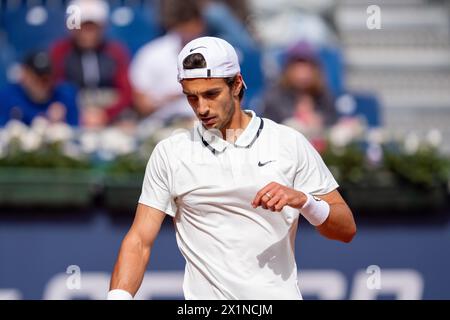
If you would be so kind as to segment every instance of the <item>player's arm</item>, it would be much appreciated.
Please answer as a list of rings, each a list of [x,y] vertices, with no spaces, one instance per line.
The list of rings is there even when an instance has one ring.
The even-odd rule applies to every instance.
[[[314,197],[303,192],[287,187],[275,182],[271,182],[259,191],[251,204],[255,208],[261,205],[264,209],[268,209],[275,212],[279,212],[287,205],[299,210],[306,219],[312,224],[317,227],[318,231],[327,238],[338,240],[345,242],[350,242],[356,233],[356,225],[353,218],[352,212],[338,191],[334,190],[327,194]]]
[[[141,284],[149,259],[154,241],[158,234],[162,223],[166,214],[161,211],[140,203],[139,202],[136,212],[133,224],[122,242],[118,257],[113,272],[110,285],[110,292],[107,299],[112,299],[116,298],[114,293],[118,293],[117,298],[125,297],[121,296],[121,291],[115,289],[123,290],[134,296],[139,288]],[[113,294],[111,294],[112,290],[115,290]]]
[[[350,242],[356,233],[356,225],[351,211],[345,201],[337,190],[335,190],[327,194],[318,196],[319,198],[328,203],[329,207],[330,207],[328,216],[324,222],[316,227],[320,234],[328,238],[345,242]]]

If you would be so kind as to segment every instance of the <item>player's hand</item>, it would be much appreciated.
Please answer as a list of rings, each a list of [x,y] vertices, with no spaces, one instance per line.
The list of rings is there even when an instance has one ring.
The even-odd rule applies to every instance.
[[[299,209],[303,206],[307,199],[306,195],[302,192],[298,191],[275,182],[271,182],[259,191],[256,195],[252,202],[253,209],[261,205],[264,209],[268,209],[274,212],[279,212],[283,210],[284,206],[289,206],[293,208]]]

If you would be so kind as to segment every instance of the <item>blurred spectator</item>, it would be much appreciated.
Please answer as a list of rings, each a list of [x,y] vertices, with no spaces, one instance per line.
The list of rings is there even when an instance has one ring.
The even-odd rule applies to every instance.
[[[82,108],[82,124],[88,127],[100,127],[112,122],[124,114],[124,110],[131,105],[131,90],[127,76],[128,72],[129,58],[128,54],[121,44],[107,40],[104,35],[105,27],[108,19],[109,9],[108,4],[102,0],[74,0],[69,4],[77,6],[81,12],[81,28],[72,30],[70,37],[55,44],[51,52],[53,61],[55,65],[55,75],[58,80],[67,80],[79,86],[80,90],[80,104]]]
[[[266,48],[277,48],[284,47],[295,41],[301,40],[312,44],[317,47],[322,47],[333,46],[338,43],[337,35],[330,24],[323,16],[326,12],[330,12],[335,5],[335,1],[329,0],[310,0],[306,1],[290,0],[280,0],[270,1],[250,0],[249,4],[251,12],[253,12],[252,21],[258,33],[258,37]]]
[[[45,52],[40,51],[27,56],[22,65],[19,82],[18,84],[9,84],[0,91],[0,126],[5,125],[9,120],[14,119],[19,120],[28,125],[30,125],[33,119],[38,116],[42,116],[53,122],[66,122],[71,125],[78,125],[78,110],[76,102],[76,88],[66,83],[54,84],[52,77],[52,69],[49,55]]]
[[[278,82],[264,94],[262,110],[263,116],[271,119],[279,123],[284,123],[288,122],[294,125],[307,136],[311,138],[323,135],[325,129],[336,123],[337,117],[337,113],[334,107],[334,101],[327,88],[321,68],[319,60],[315,52],[310,45],[304,42],[300,42],[286,50],[283,70]]]
[[[207,29],[208,35],[222,38],[229,42],[238,49],[238,52],[242,54],[246,52],[246,51],[258,49],[256,44],[247,27],[248,25],[238,18],[232,8],[226,3],[229,1],[207,0],[198,0],[201,5],[202,13]],[[244,11],[239,14],[244,14]]]
[[[343,94],[343,76],[344,68],[340,44],[334,24],[334,17],[336,1],[330,0],[281,0],[269,1],[247,0],[252,13],[251,20],[255,32],[255,36],[261,44],[264,50],[264,72],[267,79],[271,80],[277,78],[280,72],[279,55],[286,48],[299,41],[303,41],[312,45],[317,51],[320,57],[322,70],[327,79],[328,89],[336,96]]]
[[[180,85],[177,80],[177,57],[179,52],[184,45],[193,39],[205,35],[213,35],[222,37],[233,44],[245,48],[255,45],[245,28],[224,3],[213,1],[205,1],[193,0],[177,1],[169,0],[161,3],[161,13],[163,26],[168,31],[165,35],[152,41],[140,49],[132,62],[129,75],[133,91],[133,99],[136,110],[144,117],[149,116],[149,120],[155,120],[166,123],[177,118],[193,118],[194,114],[188,104],[184,96]]]
[[[134,106],[141,116],[145,117],[151,115],[152,119],[166,122],[176,117],[193,117],[194,115],[182,93],[181,87],[177,80],[177,56],[184,44],[204,33],[204,25],[199,7],[195,5],[195,1],[183,1],[171,7],[172,12],[165,12],[164,24],[168,31],[164,36],[154,39],[139,50],[132,62],[129,75],[133,91],[133,98]]]
[[[249,19],[251,14],[250,11],[249,5],[247,0],[217,0],[217,2],[221,2],[225,4],[230,8],[233,13],[233,15],[241,21],[241,23],[246,24],[247,28],[252,27],[249,25],[251,21]]]

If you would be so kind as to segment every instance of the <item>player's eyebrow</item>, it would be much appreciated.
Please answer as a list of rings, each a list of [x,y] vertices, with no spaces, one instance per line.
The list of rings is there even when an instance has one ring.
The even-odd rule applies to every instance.
[[[222,91],[222,88],[220,87],[216,87],[218,88],[212,88],[202,92],[197,93],[195,92],[190,92],[183,90],[183,94],[188,95],[203,95],[216,94]]]

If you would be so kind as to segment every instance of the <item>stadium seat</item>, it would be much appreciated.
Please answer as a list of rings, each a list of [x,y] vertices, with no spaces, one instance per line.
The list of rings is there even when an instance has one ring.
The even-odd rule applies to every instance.
[[[340,96],[344,91],[343,78],[344,80],[344,66],[343,61],[342,54],[339,48],[335,47],[320,47],[318,51],[319,58],[322,64],[323,70],[325,71],[327,80],[328,86],[331,92],[335,96]]]
[[[108,37],[120,41],[127,46],[133,56],[139,48],[151,40],[162,34],[162,31],[157,23],[154,8],[149,5],[142,5],[127,6],[122,5],[111,8],[110,22],[107,33]]]
[[[9,78],[9,74],[8,74],[15,62],[16,61],[14,48],[13,48],[6,42],[4,38],[0,39],[0,87],[3,87],[10,80]]]
[[[353,92],[342,95],[337,99],[336,104],[337,110],[340,116],[355,117],[362,117],[366,123],[369,128],[376,128],[382,126],[382,113],[380,104],[376,96],[371,93]]]
[[[47,49],[50,44],[60,37],[64,36],[67,32],[65,26],[65,11],[55,8],[38,5],[29,7],[23,5],[18,7],[6,7],[2,12],[2,18],[3,26],[9,42],[16,50],[19,60],[29,52],[38,49]]]

